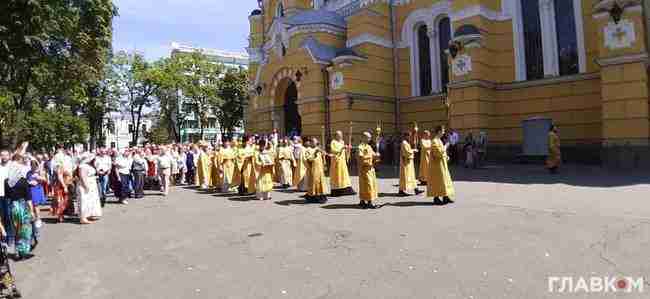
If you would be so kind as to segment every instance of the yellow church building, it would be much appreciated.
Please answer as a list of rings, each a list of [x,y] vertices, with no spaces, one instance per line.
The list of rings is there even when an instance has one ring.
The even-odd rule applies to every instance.
[[[250,100],[246,108],[245,126],[248,133],[266,133],[275,128],[284,134],[294,130],[309,136],[329,135],[339,129],[347,133],[351,126],[357,142],[363,130],[374,130],[379,124],[384,134],[392,135],[412,128],[416,124],[422,131],[443,123],[462,134],[484,132],[488,135],[490,156],[509,160],[525,152],[528,135],[525,122],[542,118],[559,127],[564,158],[569,161],[598,162],[615,167],[650,167],[650,137],[647,20],[644,16],[644,4],[637,0],[257,0],[260,7],[250,14]],[[546,135],[534,137],[544,141]]]

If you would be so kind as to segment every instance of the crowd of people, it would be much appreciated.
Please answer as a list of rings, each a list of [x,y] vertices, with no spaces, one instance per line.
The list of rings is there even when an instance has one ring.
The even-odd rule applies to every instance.
[[[321,145],[318,138],[280,137],[276,131],[266,136],[255,135],[229,139],[212,144],[203,141],[191,144],[148,145],[120,150],[100,148],[94,151],[74,151],[60,146],[52,153],[29,153],[27,143],[22,144],[13,152],[0,150],[0,232],[3,244],[0,256],[0,295],[17,298],[21,296],[15,286],[8,259],[20,260],[30,258],[39,241],[40,231],[43,225],[42,213],[49,211],[56,223],[77,218],[80,224],[91,224],[100,220],[104,206],[111,193],[115,201],[126,205],[131,200],[141,200],[145,195],[144,189],[157,190],[166,197],[175,185],[186,185],[216,192],[253,196],[260,200],[272,200],[272,190],[293,188],[304,193],[305,201],[311,203],[326,203],[329,197],[356,195],[350,176],[350,168],[354,163],[358,172],[358,189],[359,208],[374,210],[379,193],[375,166],[387,158],[399,162],[399,196],[410,196],[424,193],[417,187],[426,185],[426,195],[437,205],[453,204],[454,189],[448,166],[449,158],[471,152],[466,160],[481,159],[480,144],[487,143],[486,136],[479,135],[478,142],[469,134],[462,150],[457,148],[460,137],[456,132],[447,133],[442,125],[432,131],[403,133],[399,142],[395,139],[388,141],[364,131],[362,141],[354,149],[349,138],[347,144],[342,133],[338,130],[327,148]],[[560,163],[559,141],[554,126],[549,134],[550,156],[546,167],[555,173]],[[399,144],[399,149],[393,153],[386,149],[394,142]]]

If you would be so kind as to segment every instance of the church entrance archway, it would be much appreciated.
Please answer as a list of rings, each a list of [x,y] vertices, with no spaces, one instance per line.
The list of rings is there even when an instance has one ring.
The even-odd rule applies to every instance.
[[[285,135],[289,136],[294,134],[301,135],[302,124],[301,117],[298,111],[297,98],[298,100],[298,93],[296,85],[294,81],[289,81],[285,92],[284,107],[284,131]]]

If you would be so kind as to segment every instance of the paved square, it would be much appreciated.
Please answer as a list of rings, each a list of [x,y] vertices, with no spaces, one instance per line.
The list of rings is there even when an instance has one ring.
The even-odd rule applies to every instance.
[[[273,202],[262,202],[240,197],[212,194],[179,187],[165,200],[154,194],[125,206],[107,205],[104,219],[95,225],[83,226],[72,223],[46,225],[34,259],[14,264],[14,272],[25,298],[102,298],[442,298],[648,298],[650,293],[650,180],[649,174],[608,173],[598,168],[570,167],[558,176],[549,176],[540,166],[502,165],[480,170],[452,169],[458,196],[454,205],[432,206],[424,196],[395,198],[397,179],[386,170],[380,184],[384,206],[377,210],[358,210],[356,197],[333,199],[325,205],[304,205],[298,194],[275,192]],[[576,277],[645,276],[645,294],[548,293],[548,277],[566,275]]]

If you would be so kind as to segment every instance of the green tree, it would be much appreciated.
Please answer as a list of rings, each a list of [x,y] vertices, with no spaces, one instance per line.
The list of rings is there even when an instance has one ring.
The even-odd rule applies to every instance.
[[[165,128],[169,133],[169,138],[176,142],[180,142],[180,127],[187,114],[179,108],[180,92],[185,80],[185,73],[182,58],[181,56],[174,55],[170,58],[164,58],[157,62],[158,67],[163,70],[159,79],[159,87],[154,95],[158,98],[160,110],[160,121],[159,128]]]
[[[122,51],[116,54],[112,67],[113,73],[110,79],[111,92],[120,97],[120,108],[128,113],[135,128],[132,133],[132,139],[131,143],[135,145],[140,137],[140,132],[143,116],[157,101],[155,94],[160,87],[164,77],[164,70],[158,66],[146,61],[142,55],[138,53],[129,53]]]
[[[208,124],[209,118],[214,117],[215,112],[213,108],[221,105],[222,101],[219,95],[219,89],[220,81],[224,73],[224,69],[223,65],[210,60],[208,57],[198,52],[185,56],[179,56],[183,78],[181,82],[181,89],[183,97],[189,101],[190,110],[199,123],[200,129],[200,138],[204,140],[204,131]]]
[[[221,100],[214,108],[215,112],[220,124],[222,133],[232,133],[234,129],[242,125],[244,114],[244,107],[246,104],[249,96],[248,93],[248,82],[247,71],[241,68],[236,69],[229,69],[221,79],[219,86],[219,96]]]
[[[88,126],[86,121],[74,114],[69,109],[53,108],[42,109],[37,106],[26,119],[28,130],[22,132],[31,143],[32,148],[39,150],[52,150],[58,144],[71,145],[84,142],[88,136]]]
[[[10,123],[17,129],[12,134],[12,142],[16,146],[20,130],[29,128],[21,127],[31,122],[27,118],[37,107],[44,108],[53,103],[60,107],[73,105],[86,99],[84,85],[88,82],[96,82],[102,79],[104,66],[111,48],[113,17],[117,15],[117,10],[111,0],[59,0],[55,1],[43,0],[0,0],[0,88],[4,88],[13,110]]]

